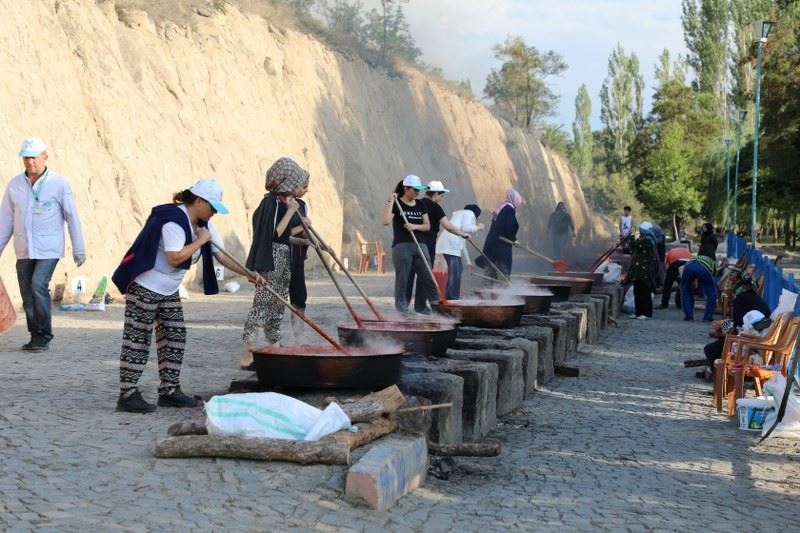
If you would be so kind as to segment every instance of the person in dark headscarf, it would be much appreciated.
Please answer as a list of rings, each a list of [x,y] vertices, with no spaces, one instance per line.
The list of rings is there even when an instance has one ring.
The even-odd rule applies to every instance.
[[[716,251],[718,246],[718,242],[714,232],[714,226],[710,223],[707,222],[702,225],[701,236],[701,242],[698,254],[704,256],[711,258],[714,261],[716,261]]]
[[[516,242],[516,237],[519,226],[516,216],[516,210],[523,204],[523,198],[515,189],[509,189],[506,193],[506,197],[493,212],[493,217],[488,234],[484,243],[483,252],[506,276],[510,276],[512,265],[512,245],[502,241],[500,237]],[[486,264],[487,272],[492,278],[499,279],[498,274],[490,266]],[[476,265],[482,266],[476,258]]]
[[[652,294],[655,289],[656,261],[656,236],[653,232],[653,224],[645,220],[639,226],[639,236],[632,245],[632,252],[631,265],[627,274],[625,283],[633,283],[635,307],[634,317],[641,320],[652,318],[653,311],[652,300]]]
[[[574,237],[576,233],[572,218],[566,209],[566,205],[563,201],[559,201],[554,212],[551,215],[548,221],[547,228],[549,233],[551,245],[553,253],[553,257],[557,259],[562,258],[563,247],[569,241],[570,235]]]
[[[305,240],[296,241],[292,234],[292,228],[300,225],[297,214],[301,204],[296,200],[305,194],[309,185],[309,173],[287,156],[276,160],[267,172],[265,186],[267,193],[253,214],[253,238],[246,263],[246,267],[257,272],[266,279],[268,285],[286,300],[289,296],[290,272],[290,244],[308,244]],[[244,326],[243,336],[244,348],[241,365],[245,369],[252,369],[252,354],[249,348],[253,347],[259,330],[263,331],[267,345],[277,344],[281,338],[280,326],[284,311],[284,305],[263,287],[256,286],[252,305]]]

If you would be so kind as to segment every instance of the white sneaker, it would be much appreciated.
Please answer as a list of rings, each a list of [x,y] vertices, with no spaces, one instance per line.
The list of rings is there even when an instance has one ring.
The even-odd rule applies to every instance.
[[[644,315],[639,315],[641,316],[637,316],[636,319],[641,320],[649,320],[650,317],[648,317]]]

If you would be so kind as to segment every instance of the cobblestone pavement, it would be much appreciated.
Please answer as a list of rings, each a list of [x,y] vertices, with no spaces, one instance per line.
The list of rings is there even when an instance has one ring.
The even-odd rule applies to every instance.
[[[103,313],[59,312],[54,317],[56,338],[50,352],[34,354],[17,350],[27,339],[23,318],[0,339],[0,454],[0,528],[6,531],[166,530],[457,531],[559,530],[708,531],[797,529],[800,519],[800,445],[780,439],[755,449],[756,434],[738,430],[734,422],[717,415],[710,406],[709,387],[681,365],[684,359],[697,357],[706,338],[703,323],[684,323],[676,310],[658,311],[656,321],[622,320],[619,329],[605,329],[600,342],[568,362],[580,367],[581,378],[557,378],[540,390],[513,415],[502,419],[493,437],[504,444],[499,458],[453,460],[447,480],[430,477],[424,486],[386,512],[374,512],[342,499],[345,468],[219,459],[157,460],[151,456],[153,443],[176,421],[201,415],[200,411],[163,408],[148,416],[114,412],[123,306],[116,304]],[[250,375],[237,369],[242,324],[249,306],[250,292],[210,297],[193,295],[185,304],[189,338],[182,380],[186,392],[206,394],[225,391],[231,379]],[[311,282],[309,312],[329,329],[344,315],[329,283]],[[391,277],[364,276],[365,287],[386,310],[390,307]],[[156,374],[154,354],[141,385],[146,398],[155,401]]]

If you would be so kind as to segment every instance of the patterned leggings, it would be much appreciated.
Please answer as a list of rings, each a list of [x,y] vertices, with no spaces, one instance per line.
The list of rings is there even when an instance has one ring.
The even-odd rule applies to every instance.
[[[120,357],[120,390],[123,395],[128,395],[134,391],[148,360],[153,327],[155,323],[160,384],[158,390],[160,395],[172,393],[179,385],[179,378],[186,340],[186,331],[181,301],[177,292],[166,296],[149,290],[133,282],[126,296],[125,318],[122,347]]]
[[[267,343],[274,344],[278,343],[281,338],[280,327],[284,312],[284,305],[263,287],[256,286],[252,305],[244,326],[243,337],[243,343],[251,345],[258,345],[257,335],[259,328],[263,329],[265,339]],[[270,272],[259,272],[265,279],[269,286],[285,299],[288,299],[290,277],[289,258],[289,246],[278,243],[273,243],[273,253],[274,269]]]

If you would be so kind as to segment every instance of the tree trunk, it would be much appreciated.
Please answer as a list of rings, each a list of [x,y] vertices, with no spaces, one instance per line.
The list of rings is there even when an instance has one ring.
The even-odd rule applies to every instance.
[[[499,455],[501,450],[501,443],[463,443],[451,445],[440,445],[429,442],[428,448],[431,455],[444,456],[461,456],[484,457],[493,457]]]
[[[672,220],[673,230],[675,238],[675,242],[680,240],[680,236],[677,223],[677,216],[674,212],[672,218]]]
[[[322,439],[322,441],[330,439],[338,443],[344,443],[350,450],[364,445],[385,435],[393,432],[397,427],[397,420],[393,417],[380,417],[371,422],[357,424],[358,432],[352,432],[344,430],[335,433]]]
[[[293,462],[303,464],[349,464],[349,447],[346,442],[328,441],[311,442],[277,439],[259,439],[205,435],[190,435],[167,438],[156,442],[154,457],[165,458],[215,457]]]

